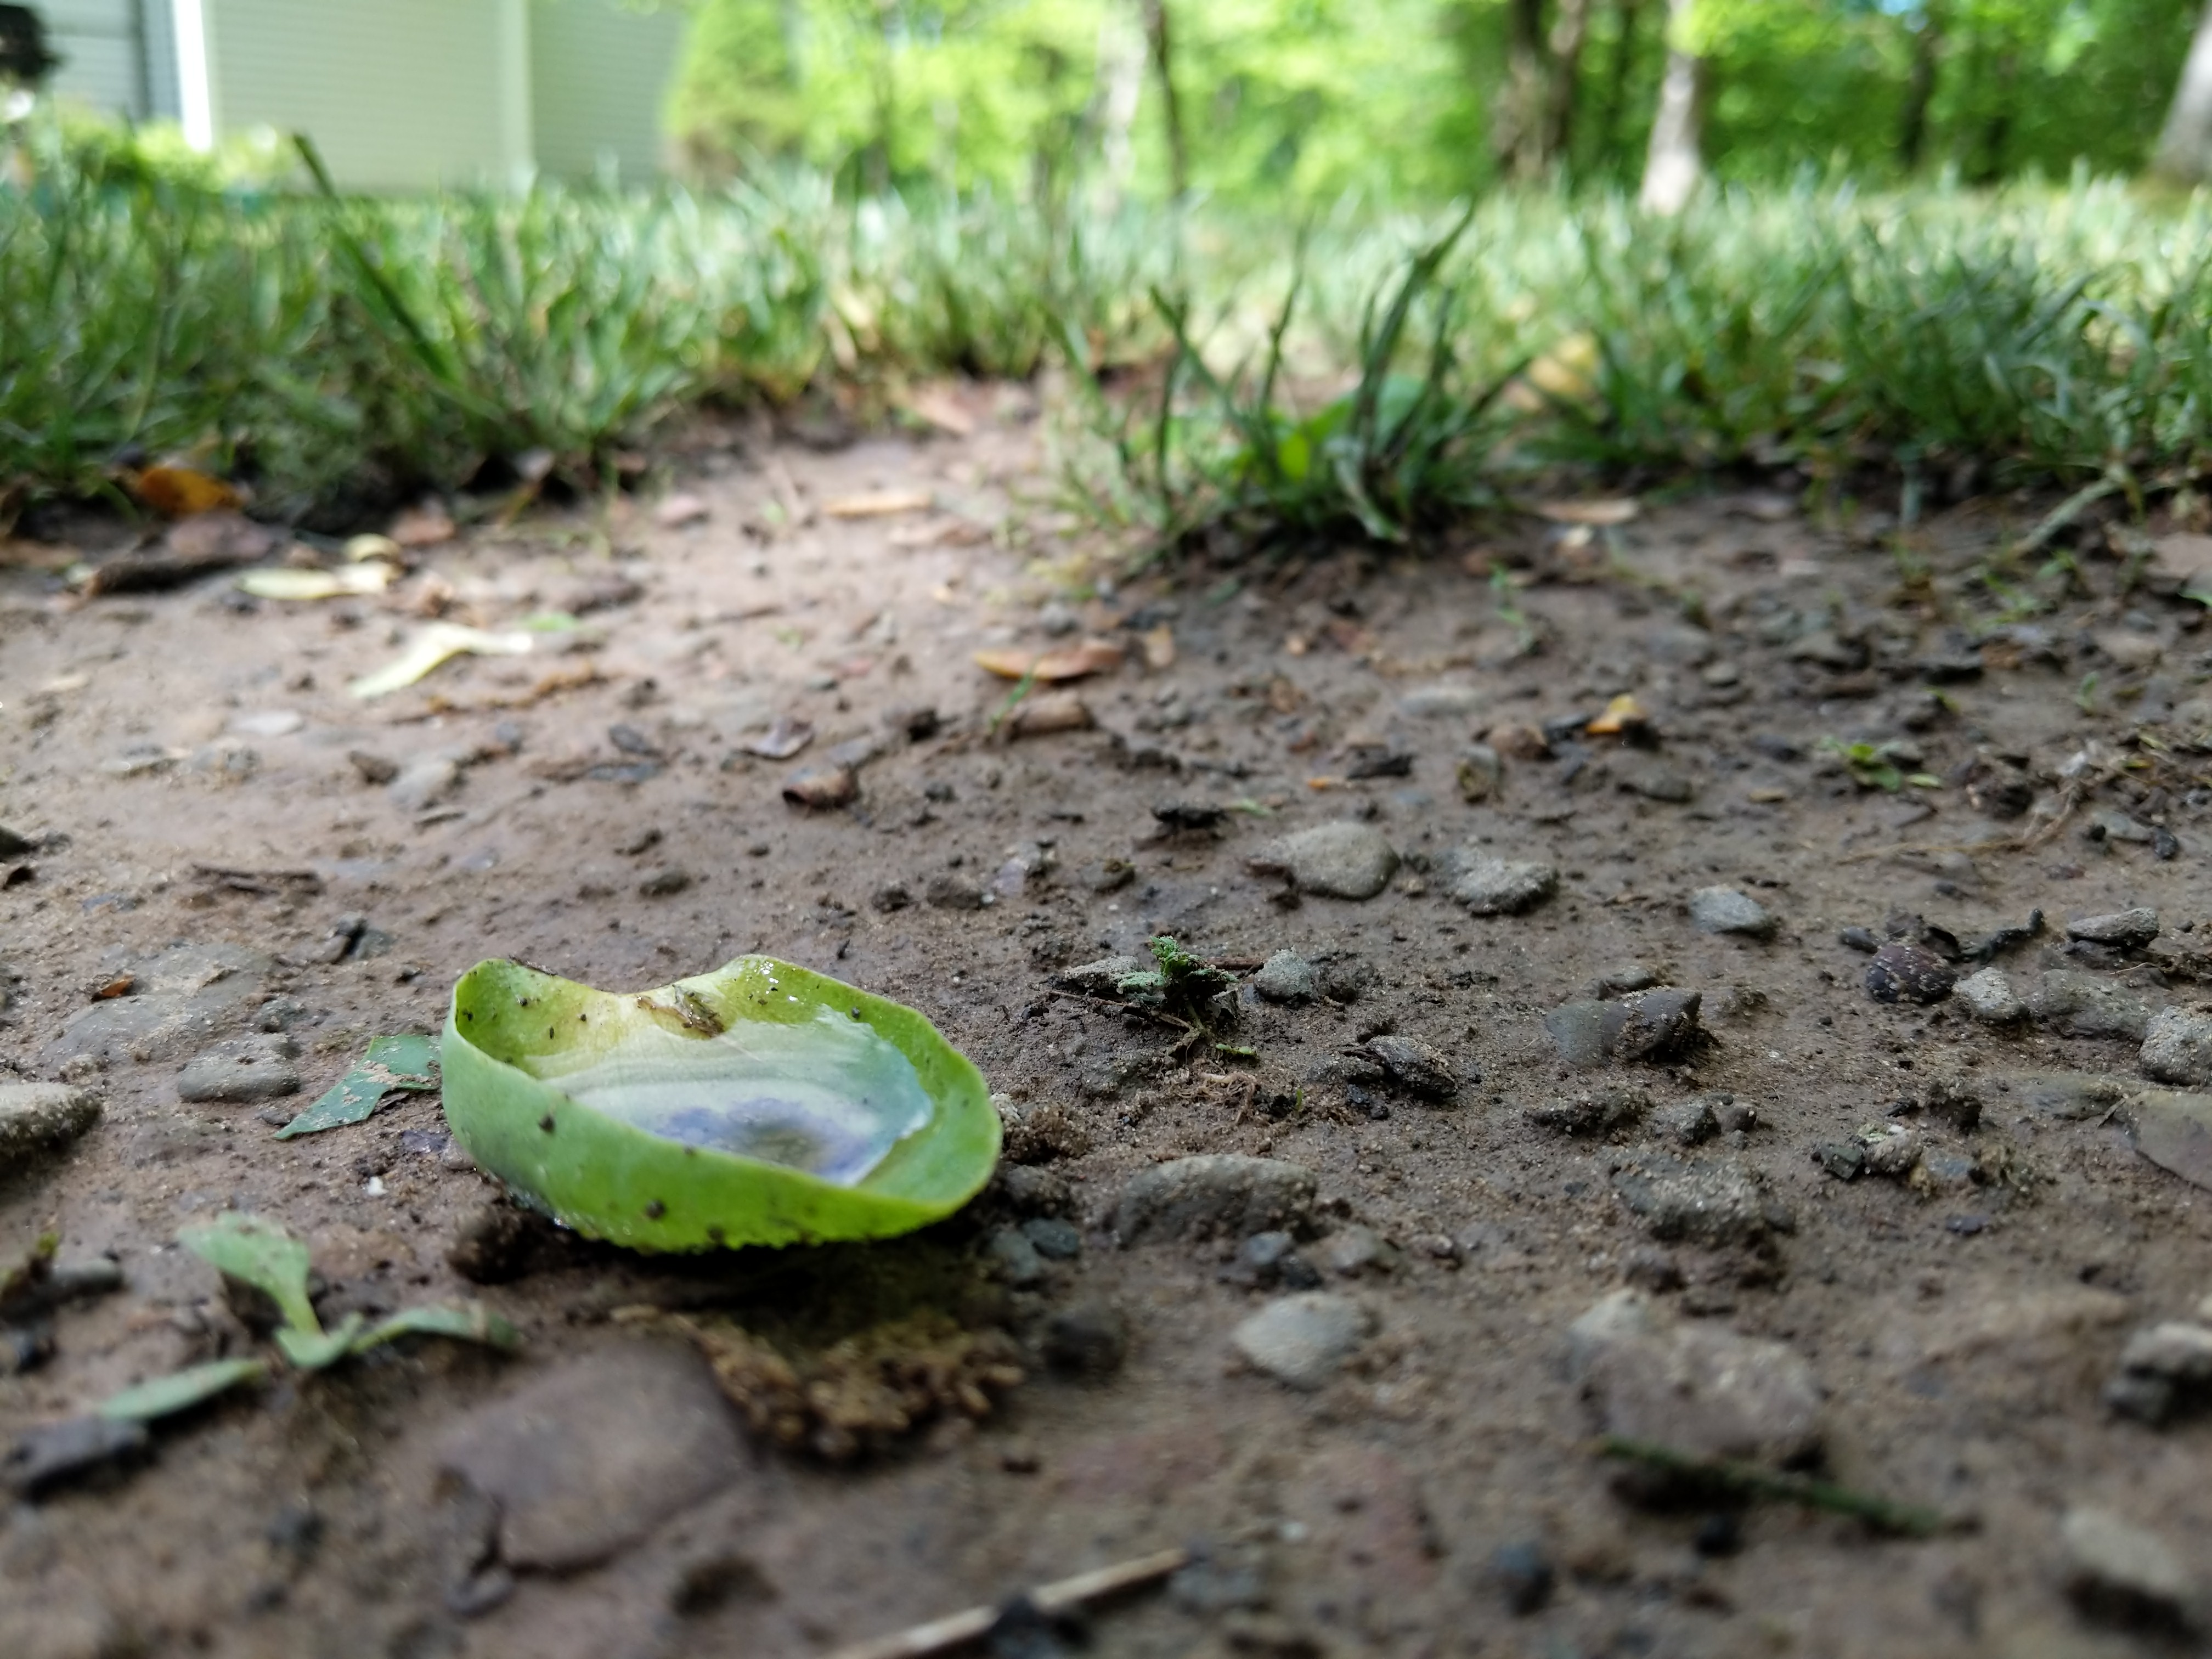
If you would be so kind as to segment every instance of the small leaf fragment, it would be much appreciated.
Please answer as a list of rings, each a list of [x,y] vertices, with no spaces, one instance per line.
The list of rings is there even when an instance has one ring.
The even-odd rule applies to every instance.
[[[377,698],[416,683],[453,657],[465,653],[501,655],[526,655],[535,647],[532,635],[527,632],[494,633],[455,623],[434,622],[422,629],[402,653],[381,669],[349,683],[347,690],[353,696],[364,700]]]
[[[279,567],[248,569],[236,578],[239,587],[254,597],[282,601],[309,602],[343,597],[365,597],[383,592],[397,574],[394,567],[378,559],[325,571]]]
[[[226,1212],[210,1224],[183,1231],[179,1242],[223,1273],[264,1292],[274,1301],[291,1332],[319,1337],[322,1328],[308,1297],[309,1256],[307,1247],[272,1222],[236,1212]]]
[[[520,1334],[510,1322],[479,1303],[431,1304],[408,1309],[359,1334],[352,1342],[351,1352],[360,1353],[405,1334],[436,1335],[480,1343],[510,1351],[520,1346]]]
[[[434,1091],[439,1085],[435,1039],[418,1036],[386,1036],[372,1038],[364,1059],[323,1095],[276,1133],[276,1139],[287,1139],[367,1121],[389,1092]]]
[[[261,1379],[267,1372],[267,1363],[257,1358],[237,1358],[204,1363],[125,1389],[94,1407],[95,1414],[112,1421],[149,1422],[180,1413],[246,1382]]]

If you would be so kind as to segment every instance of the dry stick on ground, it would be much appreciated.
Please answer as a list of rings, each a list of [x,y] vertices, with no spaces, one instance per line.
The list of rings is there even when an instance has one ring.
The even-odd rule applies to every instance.
[[[1188,1550],[1176,1547],[1042,1585],[1018,1598],[1048,1618],[1069,1612],[1085,1604],[1153,1582],[1182,1569],[1191,1559]],[[988,1637],[1002,1615],[1002,1607],[980,1607],[911,1627],[895,1635],[839,1649],[829,1659],[925,1659],[973,1644]]]

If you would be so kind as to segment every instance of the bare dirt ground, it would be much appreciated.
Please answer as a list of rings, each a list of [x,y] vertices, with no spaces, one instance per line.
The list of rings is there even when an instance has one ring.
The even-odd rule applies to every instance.
[[[428,1340],[249,1389],[156,1429],[150,1454],[0,1511],[0,1652],[60,1655],[819,1655],[1026,1587],[1179,1544],[1202,1558],[1170,1584],[1097,1610],[1100,1655],[2088,1655],[2190,1645],[2212,1579],[2207,1427],[2105,1403],[2129,1335],[2212,1292],[2200,1191],[2140,1154],[2146,1011],[2202,1006],[2200,930],[2211,922],[2201,607],[2118,592],[2100,531],[2081,557],[2086,595],[1976,651],[1960,593],[2018,503],[1970,503],[1914,532],[1912,571],[1869,532],[1805,518],[1785,497],[1692,496],[1594,535],[1525,520],[1425,563],[1354,554],[1067,599],[1054,574],[975,533],[1037,465],[1035,428],[1001,419],[966,441],[872,439],[834,453],[704,441],[674,458],[702,521],[540,511],[421,556],[379,597],[241,605],[228,579],[82,601],[20,565],[0,588],[0,818],[33,843],[1,891],[2,1060],[26,1079],[68,1079],[106,1103],[76,1142],[0,1169],[0,1239],[118,1263],[125,1281],[45,1316],[52,1352],[0,1382],[11,1438],[169,1370],[255,1351],[182,1229],[231,1208],[273,1218],[311,1244],[327,1318],[476,1297],[520,1327],[518,1354]],[[436,1095],[401,1096],[372,1121],[283,1142],[274,1125],[333,1083],[369,1036],[439,1030],[453,981],[473,962],[510,956],[593,984],[640,989],[767,951],[918,1006],[982,1068],[1012,1126],[1001,1181],[969,1211],[919,1237],[847,1249],[662,1261],[554,1236],[501,1206],[444,1133]],[[925,1383],[917,1422],[848,1462],[754,1435],[706,1384],[673,1315],[720,1318],[804,1352],[923,1310],[945,1330],[1004,1332],[1027,1378],[978,1420]],[[1175,1047],[1177,1032],[1054,976],[1166,933],[1243,975],[1287,950],[1317,970],[1312,1000],[1260,998],[1234,1030],[1254,1057]],[[1619,1487],[1601,1430],[1804,1468],[1940,1515],[1932,1537],[1781,1502],[1653,1504]],[[1878,1002],[1845,929],[1967,945],[2040,909],[2051,926],[1994,963],[2037,1017],[1971,1018],[1961,1000]],[[972,653],[1095,635],[1124,645],[1120,669],[1072,686],[1096,723],[1052,734],[989,730],[1009,686]],[[1694,989],[1703,1031],[1644,1058],[1571,1065],[1546,1016],[1643,983]],[[1243,1154],[1312,1172],[1266,1217],[1202,1188],[1184,1218],[1146,1228],[1122,1190],[1147,1168],[1195,1154]],[[388,660],[429,614],[512,628],[544,611],[580,617],[520,658],[465,658],[366,704],[347,681]],[[1250,861],[1276,836],[1343,821],[1402,855],[1364,900],[1296,891]],[[288,1040],[301,1091],[254,1101],[180,1100],[180,1069],[218,1041]],[[1521,914],[1475,915],[1453,897],[1471,858],[1551,863],[1558,888]],[[860,767],[857,801],[811,811],[786,802],[787,776],[933,707]],[[1703,931],[1688,908],[1724,886],[1763,908],[1771,936]],[[1856,781],[1821,740],[1899,744],[1886,762],[1942,786]],[[2160,933],[2069,950],[2066,925],[2154,906]],[[933,492],[938,506],[878,518],[823,510],[869,492]],[[1488,799],[1462,799],[1459,773],[1480,733],[1504,752]],[[787,714],[817,735],[794,760],[741,746]],[[1582,729],[1620,693],[1649,715],[1641,742]],[[1244,1322],[1293,1295],[1288,1359]],[[518,1390],[552,1437],[501,1448]],[[1050,1653],[1071,1638],[1010,1626],[1000,1653]]]

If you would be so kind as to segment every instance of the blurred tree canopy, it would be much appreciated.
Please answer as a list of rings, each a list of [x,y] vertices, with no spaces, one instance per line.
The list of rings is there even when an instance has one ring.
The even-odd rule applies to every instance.
[[[1170,132],[1181,129],[1190,185],[1230,201],[1323,204],[1354,191],[1376,202],[1426,202],[1516,177],[1633,186],[1640,171],[1670,41],[1668,0],[698,0],[672,116],[690,155],[708,170],[742,170],[759,159],[792,155],[842,170],[854,185],[933,181],[1054,197],[1073,187],[1165,196],[1177,174]],[[1694,0],[1672,27],[1671,44],[1698,56],[1705,161],[1720,179],[1771,181],[1811,168],[1886,180],[1947,171],[1971,182],[2141,168],[2157,140],[2203,0]],[[1177,106],[1171,123],[1159,70],[1164,58]]]

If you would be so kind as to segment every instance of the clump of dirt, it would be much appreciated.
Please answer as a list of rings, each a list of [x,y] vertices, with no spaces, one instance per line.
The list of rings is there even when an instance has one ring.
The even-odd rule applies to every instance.
[[[910,1433],[951,1414],[978,1422],[992,1415],[999,1400],[1024,1381],[1020,1349],[1002,1329],[967,1330],[944,1313],[930,1311],[880,1323],[819,1349],[778,1345],[726,1317],[675,1321],[706,1355],[720,1388],[757,1433],[786,1449],[803,1449],[831,1462],[845,1462],[886,1449]]]

